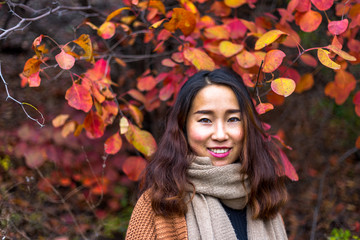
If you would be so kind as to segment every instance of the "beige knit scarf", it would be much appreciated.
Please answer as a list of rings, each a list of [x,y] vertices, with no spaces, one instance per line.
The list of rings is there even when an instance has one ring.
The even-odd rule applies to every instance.
[[[241,165],[237,163],[221,166],[213,166],[209,157],[196,157],[190,166],[188,173],[188,178],[195,185],[196,193],[192,200],[188,205],[188,211],[186,215],[186,220],[188,231],[188,240],[237,240],[235,232],[227,215],[224,209],[221,205],[220,201],[231,208],[238,209],[243,209],[246,205],[246,191],[243,185],[242,176],[239,174]],[[258,220],[253,220],[250,207],[247,207],[247,231],[249,240],[280,240],[287,239],[287,237],[282,219],[279,214],[273,219],[268,221]],[[193,193],[193,188],[189,186],[188,189],[189,193],[187,197],[191,198]],[[244,184],[249,190],[249,184],[246,177]]]

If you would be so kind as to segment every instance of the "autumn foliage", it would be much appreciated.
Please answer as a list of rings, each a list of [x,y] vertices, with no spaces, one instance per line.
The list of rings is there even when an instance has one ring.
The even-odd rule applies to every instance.
[[[62,113],[51,119],[52,126],[64,139],[75,138],[85,138],[101,143],[105,155],[119,155],[122,159],[121,169],[131,181],[138,181],[149,159],[156,149],[156,141],[150,130],[146,128],[146,116],[166,106],[171,106],[180,88],[193,73],[202,70],[213,70],[220,67],[229,67],[239,74],[253,96],[258,114],[264,114],[283,104],[287,97],[303,93],[313,88],[316,84],[315,72],[326,67],[332,74],[323,91],[326,96],[334,100],[337,105],[341,105],[351,98],[354,112],[360,118],[360,87],[352,69],[360,62],[360,43],[358,39],[360,26],[360,2],[353,1],[292,0],[272,12],[264,13],[260,16],[243,16],[242,10],[253,11],[257,6],[257,0],[225,0],[221,1],[199,0],[179,0],[177,4],[167,5],[166,1],[152,0],[124,0],[118,9],[113,9],[97,19],[85,17],[82,23],[74,27],[74,38],[63,42],[45,34],[35,37],[32,44],[33,56],[23,63],[23,71],[18,75],[22,87],[39,87],[56,73],[61,75],[68,83],[63,95],[64,101],[81,115]],[[82,184],[89,187],[91,194],[98,195],[106,194],[113,183],[109,175],[100,183],[92,179],[90,173],[71,178],[64,176],[60,180],[62,185]],[[20,152],[25,157],[27,166],[33,169],[39,168],[54,155],[43,147]],[[286,176],[292,180],[298,180],[298,175],[282,148],[291,149],[283,140],[281,134],[270,134],[270,138],[279,143]],[[322,26],[325,44],[303,47],[301,36],[306,33],[317,34]],[[158,58],[141,69],[131,64],[132,59]],[[136,47],[149,49],[148,55],[126,55],[127,50]],[[121,74],[117,79],[111,74],[114,69],[120,69]],[[354,145],[360,149],[360,135]],[[266,124],[266,129],[271,130],[271,126]]]

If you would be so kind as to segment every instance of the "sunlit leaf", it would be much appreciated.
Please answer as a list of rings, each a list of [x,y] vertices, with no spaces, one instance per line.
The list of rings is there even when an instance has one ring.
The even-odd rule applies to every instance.
[[[274,107],[271,103],[261,103],[256,106],[256,110],[260,115],[265,113],[275,108]]]
[[[233,8],[237,8],[246,3],[248,2],[245,0],[224,0],[224,3],[229,7]]]
[[[130,8],[128,7],[122,7],[124,8],[120,8],[114,11],[107,16],[106,21],[106,22],[110,21],[110,20],[118,15],[124,10],[130,10]]]
[[[82,34],[79,38],[73,41],[73,42],[77,44],[83,49],[85,53],[82,56],[88,61],[92,62],[94,61],[93,54],[93,50],[91,40],[89,35],[87,34]]]
[[[126,117],[121,117],[119,124],[120,128],[120,134],[124,134],[128,131],[129,125],[129,123]]]
[[[74,83],[66,92],[65,98],[68,102],[69,105],[74,108],[79,110],[83,110],[84,112],[88,112],[91,108],[93,104],[92,98],[90,93],[86,88],[81,85],[77,84]]]
[[[255,50],[259,50],[271,44],[275,41],[281,36],[283,35],[287,35],[288,34],[284,32],[279,30],[270,30],[264,34],[256,41],[255,46]]]
[[[22,74],[27,78],[36,73],[39,72],[40,68],[40,64],[43,62],[36,58],[31,58],[26,61]]]
[[[156,151],[157,145],[154,138],[153,137],[148,131],[142,130],[136,126],[132,124],[130,124],[128,130],[125,134],[126,138],[130,144],[131,144],[141,153],[145,155],[143,156],[149,157]]]
[[[65,70],[69,70],[70,69],[74,66],[75,60],[75,58],[69,54],[68,54],[62,49],[61,48],[61,52],[54,57],[59,65],[59,67]]]
[[[244,50],[237,55],[236,56],[236,60],[239,65],[244,68],[250,68],[256,65],[256,59],[255,55],[245,50]]]
[[[215,39],[219,40],[224,39],[229,39],[230,35],[229,29],[224,25],[220,25],[211,27],[205,29],[204,34],[206,38],[211,39]]]
[[[236,44],[229,41],[222,41],[219,46],[220,53],[224,56],[226,57],[230,57],[236,54],[241,51],[244,47],[244,46],[240,44]]]
[[[61,134],[63,138],[66,138],[69,134],[73,133],[76,129],[76,122],[74,121],[70,121],[68,122],[62,127]]]
[[[98,35],[104,39],[109,39],[113,37],[115,33],[116,29],[116,27],[115,23],[111,22],[105,22],[98,28],[97,33]]]
[[[91,138],[92,139],[99,138],[103,136],[105,128],[105,126],[101,117],[95,112],[91,110],[86,116],[84,120],[84,129],[85,127],[87,137]]]
[[[196,68],[198,70],[207,70],[211,71],[215,69],[215,64],[212,58],[211,58],[203,51],[197,48],[193,48],[189,47],[190,48],[185,48],[183,54],[184,52],[184,58],[191,62]]]
[[[158,0],[150,0],[149,3],[149,7],[152,7],[158,9],[161,13],[165,15],[166,14],[166,10],[164,5],[162,1]]]
[[[143,118],[144,118],[142,113],[139,109],[139,108],[134,105],[130,104],[128,105],[130,112],[130,114],[135,121],[138,126],[141,127],[142,127]]]
[[[341,66],[335,62],[331,60],[329,56],[329,52],[326,50],[319,48],[317,52],[318,58],[319,60],[323,65],[332,69],[340,69]]]
[[[348,26],[348,19],[342,19],[344,20],[336,21],[330,21],[328,24],[328,28],[329,32],[333,34],[334,35],[339,35],[345,32]]]
[[[265,57],[264,64],[262,71],[266,73],[270,73],[276,70],[281,64],[284,57],[286,56],[284,52],[280,50],[269,50],[271,51],[267,52]]]
[[[287,78],[277,78],[271,82],[271,89],[276,93],[285,97],[289,96],[290,95],[294,92],[296,85],[294,81],[294,80]]]
[[[182,8],[174,8],[173,11],[172,17],[170,21],[164,24],[164,28],[170,31],[170,32],[174,32],[176,29],[180,29],[185,36],[187,36],[191,34],[194,30],[196,25],[196,19],[193,13]]]
[[[145,159],[141,157],[133,156],[132,157],[128,157],[123,164],[122,167],[123,172],[127,175],[130,180],[134,181],[138,181],[141,174],[145,168],[147,163]]]
[[[299,23],[300,29],[305,32],[312,32],[316,30],[318,28],[322,21],[322,17],[320,13],[315,11],[309,10],[300,16]]]
[[[59,127],[63,125],[69,117],[69,114],[61,114],[57,116],[52,120],[52,125],[55,127]]]
[[[312,88],[314,84],[314,79],[313,74],[309,73],[307,73],[302,76],[301,77],[300,81],[296,84],[296,87],[295,92],[297,93],[301,93],[308,90]]]
[[[315,7],[321,11],[325,11],[329,9],[330,9],[333,4],[334,0],[311,0],[311,1],[315,6]]]
[[[108,154],[116,154],[121,148],[122,144],[122,140],[119,133],[117,132],[111,136],[105,141],[104,146],[105,152]]]
[[[350,61],[356,61],[356,58],[353,56],[333,45],[329,45],[328,48],[329,49],[344,59]]]

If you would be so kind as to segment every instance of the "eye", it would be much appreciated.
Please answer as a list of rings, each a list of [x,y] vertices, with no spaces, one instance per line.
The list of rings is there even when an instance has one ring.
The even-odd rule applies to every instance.
[[[240,118],[236,117],[232,117],[230,118],[229,118],[228,122],[240,122],[241,121]]]
[[[198,122],[203,123],[211,123],[211,120],[207,118],[200,118],[202,119],[198,120]]]

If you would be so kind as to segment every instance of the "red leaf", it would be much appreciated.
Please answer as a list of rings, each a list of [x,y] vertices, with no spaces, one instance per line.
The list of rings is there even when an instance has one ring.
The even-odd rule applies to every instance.
[[[353,103],[357,105],[360,104],[360,91],[359,91],[354,95],[353,99]]]
[[[298,181],[299,179],[299,178],[294,167],[293,166],[284,152],[280,149],[279,148],[280,154],[280,158],[281,156],[282,163],[284,167],[284,172],[280,174],[283,175],[284,173],[287,177],[293,181]]]
[[[311,4],[310,0],[297,0],[299,1],[295,1],[297,2],[296,9],[297,11],[302,12],[306,12],[310,10],[311,8]],[[290,3],[289,4],[290,6]]]
[[[301,55],[300,60],[301,58],[301,61],[305,63],[307,65],[313,67],[317,67],[318,63],[317,61],[312,55],[308,54],[304,53],[306,54]]]
[[[329,9],[330,9],[333,4],[334,0],[311,0],[311,1],[316,7],[318,9],[321,11],[325,11]]]
[[[88,112],[91,108],[93,104],[91,95],[90,93],[84,86],[77,84],[74,83],[66,92],[65,98],[68,100],[68,104],[72,107],[79,110],[83,110],[84,112]]]
[[[360,148],[360,136],[359,136],[356,141],[355,145],[359,150]]]
[[[40,76],[39,75],[40,72],[37,72],[33,74],[28,78],[29,87],[36,87],[40,86],[41,80]]]
[[[105,126],[101,117],[95,112],[94,112],[91,110],[87,115],[84,120],[84,127],[86,131],[86,135],[90,138],[93,139],[103,136],[105,128]]]
[[[270,73],[276,70],[281,64],[284,57],[286,56],[285,53],[280,50],[271,50],[266,54],[264,62],[263,72],[268,73]]]
[[[147,163],[145,159],[141,157],[128,157],[123,164],[122,168],[123,172],[127,175],[130,180],[134,181],[138,181],[141,174],[145,168]]]
[[[147,91],[151,90],[156,86],[157,82],[156,82],[154,77],[150,75],[148,76],[146,76],[138,78],[137,88],[141,91]]]
[[[342,19],[344,20],[336,21],[330,21],[328,24],[328,30],[334,35],[339,35],[345,32],[348,26],[348,19]]]
[[[159,96],[160,100],[165,101],[166,101],[171,97],[174,92],[175,89],[173,84],[170,83],[166,85],[160,90]]]
[[[116,132],[115,134],[110,137],[105,141],[104,148],[106,153],[109,154],[116,154],[121,148],[122,144],[122,140],[119,133],[120,132]]]

